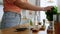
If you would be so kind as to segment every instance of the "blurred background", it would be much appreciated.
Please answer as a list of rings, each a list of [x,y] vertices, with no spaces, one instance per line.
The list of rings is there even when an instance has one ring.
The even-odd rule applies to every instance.
[[[38,12],[35,12],[30,10],[23,10],[22,8],[21,13],[22,16],[21,16],[21,19],[22,21],[21,21],[22,23],[27,23],[30,22],[27,20],[31,18],[34,23],[34,20],[38,21],[39,22],[43,23],[43,19],[45,19],[47,21],[45,12],[41,11],[41,12],[38,11]],[[46,7],[46,6],[57,6],[58,7],[58,13],[60,13],[60,4],[59,4],[60,0],[27,0],[29,3],[31,3],[32,5],[40,6],[40,7]],[[0,0],[0,22],[1,22],[2,18],[4,12],[3,12],[3,0]],[[24,20],[22,18],[28,18],[26,20]],[[37,16],[37,17],[36,16]],[[1,24],[1,23],[0,24]]]
[[[29,20],[31,20],[33,24],[36,20],[36,22],[40,22],[43,26],[43,20],[45,20],[46,22],[47,27],[49,23],[50,24],[49,22],[47,25],[48,19],[46,18],[47,16],[44,11],[35,11],[37,12],[29,10],[23,10],[22,8],[21,13],[21,23],[18,24],[22,24],[29,23]],[[52,6],[56,6],[58,10],[57,12],[60,13],[60,0],[26,0],[33,5],[40,6],[41,7]],[[3,0],[0,0],[0,25],[3,25],[1,24],[3,13],[4,15],[3,8]],[[53,19],[56,20],[54,21],[59,20],[60,23],[60,15],[59,13],[59,18],[55,15],[54,14]],[[47,33],[45,32],[44,30],[43,32],[39,32],[45,34]],[[58,21],[57,23],[59,24]],[[56,27],[58,30],[57,26]],[[14,25],[14,24],[13,23],[13,25]],[[59,25],[59,27],[60,27],[60,26]],[[47,29],[46,28],[46,30],[47,30]]]

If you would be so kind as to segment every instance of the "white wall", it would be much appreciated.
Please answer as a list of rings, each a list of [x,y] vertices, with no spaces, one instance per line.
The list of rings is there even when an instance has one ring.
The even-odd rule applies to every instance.
[[[0,5],[0,23],[3,15],[3,7],[4,6]]]
[[[3,0],[0,0],[0,5],[3,4]]]
[[[60,0],[57,1],[58,5],[57,3],[58,7],[58,11],[59,9],[58,13],[60,13]]]

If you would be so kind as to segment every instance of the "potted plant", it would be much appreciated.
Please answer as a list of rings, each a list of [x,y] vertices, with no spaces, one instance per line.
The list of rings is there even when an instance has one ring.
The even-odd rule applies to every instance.
[[[56,14],[57,14],[57,7],[55,5],[52,9],[51,7],[51,12],[49,9],[46,13],[48,21],[53,21],[53,15]]]
[[[49,11],[45,12],[47,16],[48,22],[49,20],[50,26],[47,28],[49,29],[53,29],[53,15],[58,13],[57,12],[57,10],[58,12],[57,7],[58,6],[52,6],[54,7],[50,9],[52,10],[47,10]]]

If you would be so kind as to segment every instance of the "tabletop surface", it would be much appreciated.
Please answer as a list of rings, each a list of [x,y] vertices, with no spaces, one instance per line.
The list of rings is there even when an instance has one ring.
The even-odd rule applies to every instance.
[[[6,29],[0,30],[1,32],[0,33],[3,34],[47,34],[47,29],[49,24],[46,24],[46,27],[44,31],[41,31],[33,33],[29,30],[28,29],[24,31],[16,32],[15,33],[16,29],[15,27],[14,27]]]

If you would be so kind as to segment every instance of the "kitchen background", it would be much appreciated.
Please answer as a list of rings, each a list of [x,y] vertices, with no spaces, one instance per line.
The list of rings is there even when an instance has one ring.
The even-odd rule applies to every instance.
[[[21,24],[24,23],[28,23],[30,18],[31,20],[32,18],[33,23],[34,21],[35,20],[43,23],[43,19],[47,20],[46,17],[46,16],[45,12],[41,11],[42,12],[37,11],[39,12],[35,12],[30,10],[22,10],[21,15],[22,15],[21,18],[27,18],[27,20],[20,19],[22,20],[21,23]],[[59,5],[60,0],[29,0],[27,1],[33,5],[42,6],[40,7],[52,6],[57,6],[59,9],[58,13],[60,13],[60,3]],[[0,0],[0,23],[2,19],[3,13],[3,7],[2,3],[3,5],[3,0]],[[1,26],[1,23],[0,24]]]

